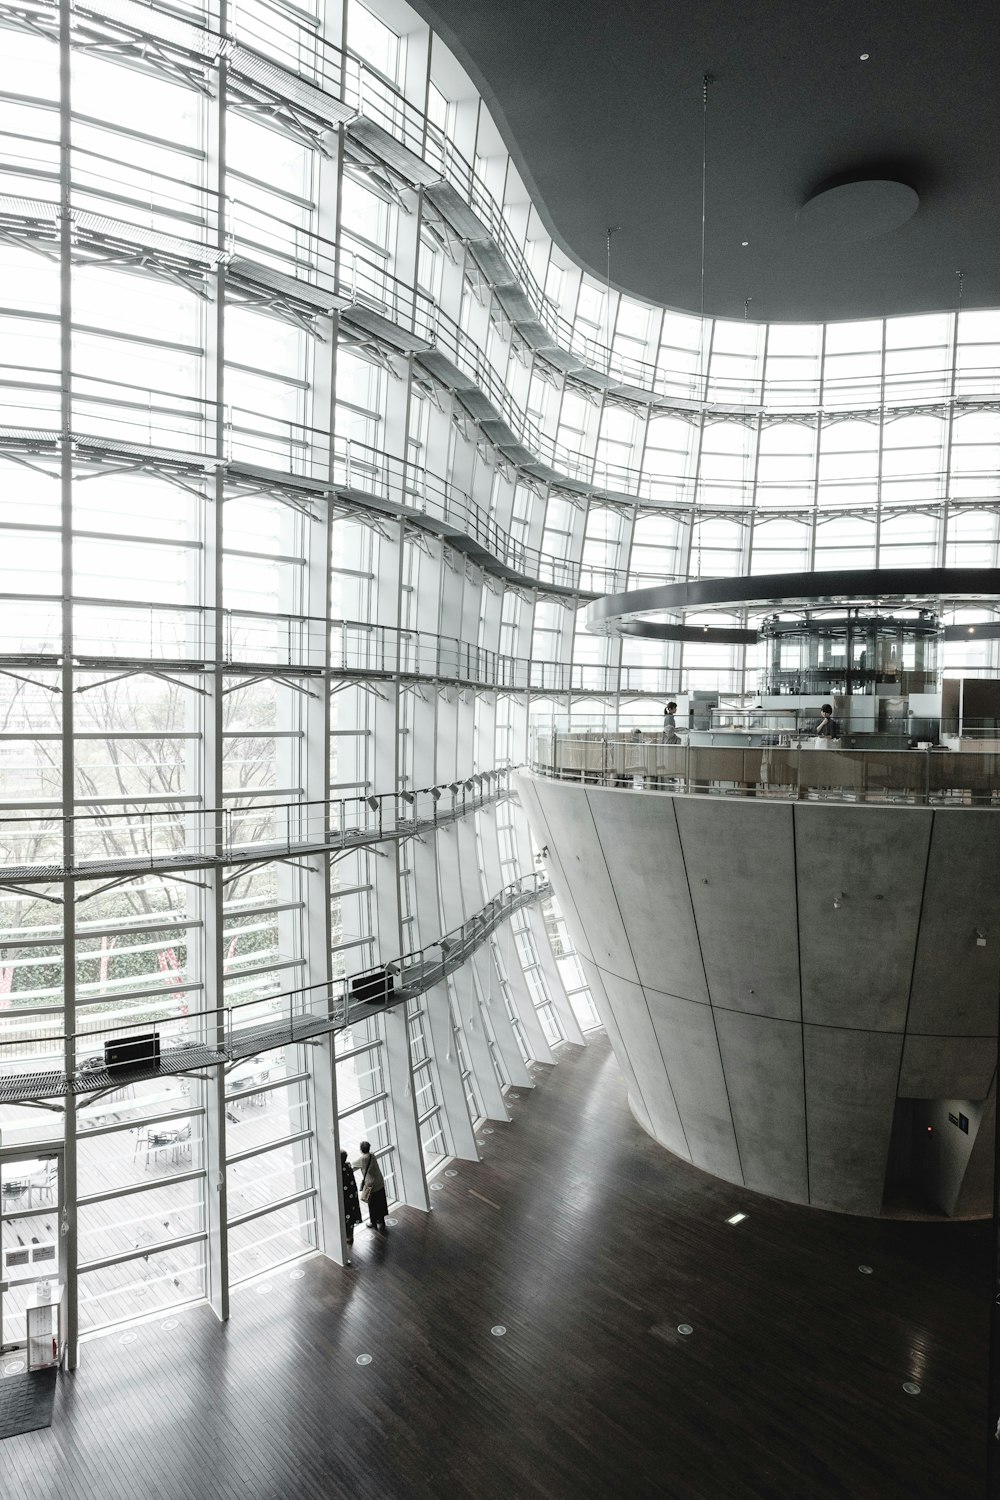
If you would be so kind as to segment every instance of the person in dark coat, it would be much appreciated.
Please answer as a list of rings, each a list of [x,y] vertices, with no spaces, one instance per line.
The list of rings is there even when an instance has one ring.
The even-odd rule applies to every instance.
[[[368,1227],[382,1234],[386,1233],[387,1200],[383,1177],[376,1157],[368,1141],[363,1141],[360,1145],[360,1158],[352,1164],[354,1170],[362,1173],[360,1191],[361,1200],[367,1202],[369,1211],[369,1220]]]
[[[362,1222],[362,1217],[357,1186],[355,1180],[354,1173],[345,1150],[341,1150],[342,1177],[346,1232],[348,1245],[353,1244],[354,1226]]]

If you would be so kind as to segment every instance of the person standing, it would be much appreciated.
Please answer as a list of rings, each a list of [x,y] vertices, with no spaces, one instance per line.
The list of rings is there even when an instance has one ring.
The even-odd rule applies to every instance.
[[[368,1140],[360,1143],[360,1157],[353,1165],[353,1169],[362,1173],[360,1192],[360,1200],[368,1204],[369,1214],[368,1227],[382,1234],[386,1234],[387,1201],[383,1177],[376,1157]]]
[[[343,1193],[347,1244],[352,1246],[355,1225],[360,1224],[362,1220],[358,1191],[353,1170],[345,1150],[340,1151],[341,1158]]]
[[[665,708],[663,718],[663,734],[664,742],[668,744],[676,744],[681,742],[676,732],[676,711],[678,706],[675,700],[670,700]]]
[[[816,726],[814,733],[817,738],[828,741],[838,740],[840,736],[840,726],[833,716],[832,704],[826,703],[821,706],[821,712],[822,718]]]

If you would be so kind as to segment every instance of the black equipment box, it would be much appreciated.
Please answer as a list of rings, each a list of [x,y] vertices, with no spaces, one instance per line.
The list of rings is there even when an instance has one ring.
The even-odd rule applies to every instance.
[[[104,1059],[106,1069],[120,1071],[127,1069],[140,1069],[158,1068],[160,1061],[160,1042],[158,1033],[149,1033],[131,1037],[114,1039],[104,1042]]]
[[[352,1002],[371,1004],[385,1004],[391,1001],[394,990],[394,977],[383,969],[373,971],[353,977],[350,982],[350,998]]]

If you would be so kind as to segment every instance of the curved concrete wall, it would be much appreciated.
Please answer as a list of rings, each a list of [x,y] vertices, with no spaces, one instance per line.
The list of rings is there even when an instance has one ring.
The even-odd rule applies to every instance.
[[[777,1197],[860,1214],[880,1214],[897,1099],[986,1101],[993,1091],[1000,982],[1000,814],[988,810],[887,807],[677,795],[577,786],[519,773],[514,780],[539,842],[549,845],[549,872],[642,1124],[664,1146],[719,1177]],[[963,1174],[951,1201],[958,1213],[989,1211],[983,1156],[991,1140],[991,1107],[972,1112],[982,1129],[964,1142]]]

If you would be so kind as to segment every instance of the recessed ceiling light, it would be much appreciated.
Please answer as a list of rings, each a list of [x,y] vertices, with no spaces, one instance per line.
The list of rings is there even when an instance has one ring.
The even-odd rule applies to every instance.
[[[727,1219],[727,1223],[735,1225],[740,1223],[747,1218],[747,1215],[743,1213],[737,1213]]]
[[[749,244],[749,240],[745,240],[741,242],[741,243],[743,247],[747,247]]]
[[[868,61],[870,57],[870,53],[866,52],[860,55],[860,61]]]

